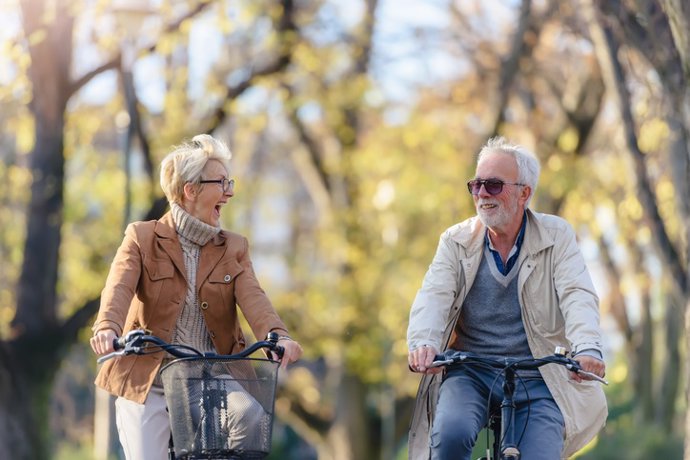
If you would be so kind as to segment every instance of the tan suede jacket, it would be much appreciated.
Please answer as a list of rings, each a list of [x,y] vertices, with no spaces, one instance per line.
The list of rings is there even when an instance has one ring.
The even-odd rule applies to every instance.
[[[185,299],[187,284],[183,255],[171,214],[167,213],[160,220],[134,223],[127,226],[124,239],[114,258],[101,298],[100,309],[93,328],[94,333],[107,328],[113,329],[120,335],[134,329],[142,328],[169,342]],[[247,238],[231,232],[223,231],[201,248],[196,284],[199,304],[215,348],[219,354],[235,353],[245,348],[245,339],[240,327],[237,310],[238,305],[256,337],[262,340],[271,330],[286,336],[288,332],[256,278],[249,255]],[[95,381],[96,385],[115,395],[140,403],[144,402],[164,357],[164,352],[149,355],[120,357],[107,361],[100,370]]]

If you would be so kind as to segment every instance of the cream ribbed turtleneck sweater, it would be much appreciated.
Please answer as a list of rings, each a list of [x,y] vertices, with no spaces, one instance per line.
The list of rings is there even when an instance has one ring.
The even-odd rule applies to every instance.
[[[188,283],[186,296],[184,305],[177,320],[176,327],[173,333],[172,343],[188,345],[202,352],[216,352],[209,335],[207,326],[199,308],[196,282],[196,278],[199,261],[200,249],[220,232],[220,228],[209,225],[191,215],[174,202],[171,206],[172,215],[183,253]]]

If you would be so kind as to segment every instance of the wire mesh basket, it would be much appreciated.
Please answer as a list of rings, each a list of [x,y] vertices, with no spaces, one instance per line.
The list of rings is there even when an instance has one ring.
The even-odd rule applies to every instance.
[[[238,359],[216,358],[183,358],[171,362],[161,369],[161,373],[170,419],[175,456],[180,459],[264,459],[270,452],[277,376],[279,363],[264,359],[242,358]]]

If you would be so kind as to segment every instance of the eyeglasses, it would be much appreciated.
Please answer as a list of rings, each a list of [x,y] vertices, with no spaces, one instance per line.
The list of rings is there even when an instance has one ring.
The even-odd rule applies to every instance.
[[[199,182],[200,184],[211,183],[216,183],[221,185],[223,193],[234,190],[235,181],[236,180],[232,179],[222,178],[224,179],[212,180],[200,180]]]
[[[482,185],[489,194],[493,196],[497,195],[501,193],[504,185],[509,185],[524,186],[527,184],[515,183],[508,183],[503,181],[499,179],[476,179],[468,181],[467,185],[469,192],[473,195],[479,195]]]

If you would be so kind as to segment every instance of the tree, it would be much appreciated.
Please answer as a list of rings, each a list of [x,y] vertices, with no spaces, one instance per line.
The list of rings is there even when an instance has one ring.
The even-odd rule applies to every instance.
[[[627,2],[602,2],[587,5],[591,27],[591,33],[600,63],[605,72],[607,86],[614,99],[622,124],[626,149],[634,164],[635,194],[642,208],[644,217],[642,224],[651,228],[652,240],[671,280],[666,325],[678,324],[677,305],[685,304],[686,318],[690,318],[690,298],[687,237],[690,233],[688,203],[683,197],[687,196],[690,177],[690,140],[687,114],[688,110],[687,31],[678,31],[687,14],[680,2],[662,2],[650,1],[632,5]],[[669,230],[669,222],[662,217],[659,193],[659,179],[651,174],[639,134],[650,122],[636,120],[631,93],[626,86],[631,79],[622,59],[624,41],[655,71],[660,83],[662,102],[667,109],[663,120],[669,128],[667,168],[673,188],[676,192],[676,207],[685,236],[685,258],[683,253],[680,235],[673,235]],[[664,388],[678,389],[678,361],[672,360],[663,373],[665,379]],[[679,345],[677,327],[670,327],[667,342],[671,357],[678,359],[677,349]],[[670,427],[673,413],[663,409],[663,426]],[[652,419],[651,391],[647,386],[647,417]],[[686,442],[686,458],[690,458],[690,449]],[[650,368],[641,375],[653,375]],[[665,404],[666,408],[674,406],[672,400]],[[651,337],[644,341],[651,347]]]

